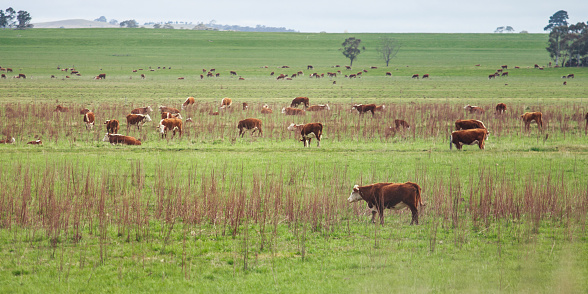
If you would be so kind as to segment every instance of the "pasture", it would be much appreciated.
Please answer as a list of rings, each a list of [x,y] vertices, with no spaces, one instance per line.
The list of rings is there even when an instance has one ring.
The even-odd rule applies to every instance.
[[[42,287],[48,292],[220,292],[283,293],[432,292],[583,293],[588,291],[588,231],[588,147],[587,126],[588,71],[583,68],[549,68],[545,34],[328,34],[254,33],[132,29],[22,30],[0,30],[0,66],[13,68],[7,79],[0,79],[0,127],[3,136],[15,137],[16,143],[0,145],[0,292],[35,292]],[[423,189],[419,226],[410,226],[410,211],[385,211],[385,225],[369,223],[371,214],[364,201],[349,205],[346,200],[355,184],[416,181]],[[449,150],[449,138],[456,119],[481,119],[491,133],[484,150],[466,144],[463,151]],[[182,111],[185,126],[181,137],[162,139],[156,129],[161,105],[179,108],[188,96],[195,97],[196,104]],[[307,149],[296,134],[285,129],[291,123],[322,122],[325,131],[319,149],[314,138]],[[286,117],[281,111],[296,96],[308,96],[312,104],[329,104],[331,110]],[[141,139],[141,146],[111,145],[103,140],[107,118],[121,121],[120,133]],[[391,35],[404,45],[387,68],[375,52],[379,38]],[[360,37],[367,48],[347,71],[347,61],[338,50],[345,37]],[[153,106],[152,122],[127,129],[126,116],[134,107]],[[263,136],[238,136],[237,121],[251,117],[262,119]],[[543,112],[543,129],[534,124],[526,132],[519,115],[529,111]],[[354,103],[386,105],[385,111],[362,115],[350,110]],[[79,111],[89,107],[97,116],[93,130],[86,130]],[[508,65],[509,77],[487,78],[502,65]],[[462,108],[469,103],[486,109],[485,114],[470,114]],[[395,119],[405,119],[412,128],[391,130]],[[505,115],[494,114],[494,106],[501,101],[509,106]],[[223,96],[234,99],[231,109],[218,109]],[[280,73],[290,76],[300,71],[304,74],[287,80],[275,80]],[[274,110],[272,114],[259,113],[264,103]],[[430,79],[410,79],[415,74],[430,74]],[[70,108],[68,112],[54,112],[57,104]],[[205,77],[212,67],[220,77]],[[324,78],[309,77],[313,72],[326,74]],[[75,68],[81,75],[73,75],[64,68]],[[27,79],[11,78],[19,73],[26,73]],[[41,138],[43,145],[25,144]],[[249,110],[241,110],[241,102],[248,102]],[[361,78],[344,78],[362,71]],[[103,72],[107,79],[93,79]],[[560,78],[573,72],[574,79]],[[337,77],[326,76],[338,70]]]

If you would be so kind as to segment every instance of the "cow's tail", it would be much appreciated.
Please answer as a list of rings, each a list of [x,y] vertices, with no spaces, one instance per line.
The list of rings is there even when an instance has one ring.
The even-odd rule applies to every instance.
[[[425,206],[425,205],[422,200],[421,195],[421,188],[418,184],[410,182],[412,183],[410,183],[416,190],[416,204],[418,208],[419,203],[421,206]]]
[[[449,140],[450,150],[452,150],[452,145],[453,147],[452,143],[453,139],[452,138],[452,134],[450,134]]]

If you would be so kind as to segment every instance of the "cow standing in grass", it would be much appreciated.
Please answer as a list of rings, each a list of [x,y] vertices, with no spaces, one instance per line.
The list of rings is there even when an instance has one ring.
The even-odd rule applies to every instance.
[[[530,128],[530,126],[531,122],[535,121],[540,129],[542,129],[542,113],[540,112],[528,112],[521,115],[521,117],[525,125],[525,129],[527,132]]]
[[[246,130],[252,130],[251,135],[253,135],[257,130],[260,136],[263,135],[261,127],[263,122],[259,119],[253,118],[249,118],[239,121],[237,127],[239,130],[239,136],[243,137],[244,134]]]
[[[287,128],[290,131],[298,131],[302,137],[300,141],[304,141],[304,147],[310,147],[310,143],[312,138],[317,138],[317,147],[320,147],[320,141],[322,138],[323,125],[320,123],[310,123],[302,125],[297,125],[293,123]]]

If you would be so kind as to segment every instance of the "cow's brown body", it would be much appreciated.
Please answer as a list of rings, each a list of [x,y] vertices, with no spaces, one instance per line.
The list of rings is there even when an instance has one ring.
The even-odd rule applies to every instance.
[[[288,107],[282,109],[282,113],[286,114],[287,115],[306,115],[306,114],[305,110],[301,109],[294,108]]]
[[[41,140],[35,140],[33,141],[27,142],[27,144],[34,145],[41,145],[43,144]]]
[[[246,130],[253,130],[251,134],[252,136],[256,130],[258,131],[260,136],[262,135],[262,131],[261,127],[263,122],[259,119],[253,118],[247,118],[249,119],[245,119],[238,122],[238,124],[239,134],[242,138]]]
[[[410,129],[410,125],[404,120],[397,119],[393,122],[395,122],[395,129],[398,130],[402,127],[404,129]]]
[[[185,101],[182,106],[182,109],[184,109],[189,106],[194,104],[195,102],[195,101],[194,97],[188,97]]]
[[[290,106],[292,108],[298,107],[298,105],[303,104],[304,108],[310,107],[309,106],[309,98],[307,97],[297,97],[293,99]]]
[[[358,104],[360,105],[355,105],[351,108],[356,110],[360,113],[358,114],[363,114],[369,111],[370,113],[371,111],[372,115],[373,117],[377,106],[374,104],[368,104],[364,105],[362,104]]]
[[[11,144],[15,142],[15,138],[13,137],[9,138],[3,140],[0,140],[0,144]]]
[[[244,102],[243,101],[242,106],[243,110],[247,110],[248,108],[248,103]]]
[[[312,105],[310,106],[305,110],[310,111],[315,111],[330,110],[330,108],[327,103],[326,105]]]
[[[162,138],[167,137],[167,132],[169,131],[173,131],[172,140],[178,130],[180,138],[182,135],[182,120],[175,118],[172,118],[168,119],[162,119],[159,124],[158,128],[162,137]]]
[[[450,148],[451,150],[454,144],[458,150],[461,150],[463,145],[469,145],[478,144],[479,149],[484,149],[484,143],[488,136],[488,132],[486,129],[482,129],[476,128],[478,129],[473,129],[453,131],[450,136]]]
[[[54,112],[68,112],[69,109],[66,107],[60,106],[62,105],[57,105],[56,110],[55,108]]]
[[[232,100],[233,99],[229,98],[226,97],[222,99],[221,103],[220,108],[230,108],[232,104]]]
[[[106,127],[107,133],[111,134],[119,132],[118,131],[120,126],[119,125],[119,121],[115,119],[111,119],[113,120],[108,120],[103,123],[107,126]]]
[[[95,121],[95,116],[93,112],[88,112],[84,114],[84,120],[83,120],[86,126],[86,129],[92,129],[94,125]]]
[[[142,114],[144,115],[149,114],[153,111],[151,107],[149,106],[145,107],[144,107],[133,109],[131,112],[131,114]]]
[[[322,138],[322,133],[323,127],[322,123],[310,123],[302,125],[297,125],[293,123],[288,127],[288,131],[299,131],[302,137],[300,141],[304,141],[304,147],[310,147],[311,138],[315,137],[317,140],[317,147],[320,147],[320,141]]]
[[[102,73],[103,74],[99,74],[98,77],[101,79],[106,79],[106,74]]]
[[[272,108],[271,110],[267,104],[263,106],[261,110],[261,113],[264,114],[269,114],[273,113]]]
[[[180,113],[174,113],[166,112],[162,112],[161,115],[161,119],[171,118],[175,118],[182,119],[182,117]]]
[[[530,129],[530,125],[532,121],[535,121],[540,129],[542,129],[542,113],[540,112],[528,112],[521,115],[521,117],[525,125],[525,130],[529,130]]]
[[[484,114],[485,110],[481,108],[476,106],[475,106],[468,105],[463,108],[471,113]]]
[[[144,115],[140,114],[130,114],[126,116],[127,124],[127,131],[132,125],[136,125],[138,130],[140,130],[140,127],[146,123],[147,122],[152,120],[148,114]]]
[[[456,130],[479,129],[486,129],[486,128],[483,122],[479,120],[471,119],[467,119],[469,120],[456,120],[455,123]]]
[[[496,106],[496,113],[499,114],[504,114],[502,113],[506,112],[507,108],[506,104],[502,103],[498,103]]]
[[[142,145],[141,141],[135,138],[130,136],[126,136],[119,134],[106,134],[103,140],[104,141],[108,140],[111,144],[115,145],[116,144],[137,145]]]
[[[161,113],[165,112],[174,113],[174,114],[176,113],[180,113],[180,110],[177,109],[172,107],[160,106],[159,109]]]

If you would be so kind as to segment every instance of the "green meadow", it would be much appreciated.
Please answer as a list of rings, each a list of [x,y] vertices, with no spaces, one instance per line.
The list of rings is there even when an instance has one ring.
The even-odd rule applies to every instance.
[[[0,128],[3,137],[15,137],[15,144],[0,144],[0,293],[60,292],[333,293],[399,292],[432,293],[582,293],[588,292],[588,147],[587,126],[588,71],[584,68],[550,68],[546,34],[340,34],[256,33],[137,29],[34,29],[0,31],[0,67],[13,69],[0,82]],[[385,225],[370,223],[371,214],[364,202],[350,204],[346,201],[355,184],[414,181],[421,186],[424,205],[419,210],[419,225],[410,226],[410,211],[385,211]],[[491,133],[484,150],[466,144],[463,151],[447,148],[455,119],[481,119]],[[181,111],[184,121],[182,136],[162,138],[156,130],[161,105],[179,108],[188,96],[194,96],[197,103]],[[286,127],[291,123],[322,122],[325,128],[320,148],[314,138],[308,149]],[[331,110],[294,117],[280,113],[296,96],[308,96],[312,104],[330,104]],[[121,124],[120,133],[141,139],[141,146],[112,145],[102,141],[106,131],[103,121],[116,118]],[[366,48],[348,71],[349,62],[338,50],[347,37],[359,37]],[[394,37],[403,46],[387,68],[376,51],[382,37]],[[134,107],[153,106],[152,120],[139,129],[127,126],[125,117]],[[263,136],[238,136],[237,121],[251,117],[263,120]],[[534,124],[526,131],[519,115],[529,111],[543,112],[543,129]],[[386,105],[385,111],[361,116],[349,110],[356,103]],[[96,126],[87,131],[78,110],[89,107],[96,115]],[[397,118],[407,120],[412,128],[404,130],[389,129]],[[485,114],[469,114],[462,108],[469,103],[486,109]],[[503,65],[508,65],[508,77],[487,78]],[[218,109],[223,96],[234,99],[230,110]],[[505,114],[495,115],[494,106],[502,101],[509,107]],[[270,115],[259,113],[264,103],[274,110]],[[412,74],[430,74],[430,79],[411,79]],[[58,104],[69,108],[69,112],[54,112]],[[351,79],[344,76],[360,72],[362,77]],[[292,79],[276,80],[279,74],[286,74]],[[205,77],[212,68],[219,77]],[[323,78],[310,78],[311,73],[325,74]],[[40,138],[43,145],[26,144]],[[65,68],[75,68],[81,75],[73,74]],[[93,79],[103,72],[107,79]],[[12,78],[22,72],[27,78]],[[574,73],[574,79],[561,78]]]

